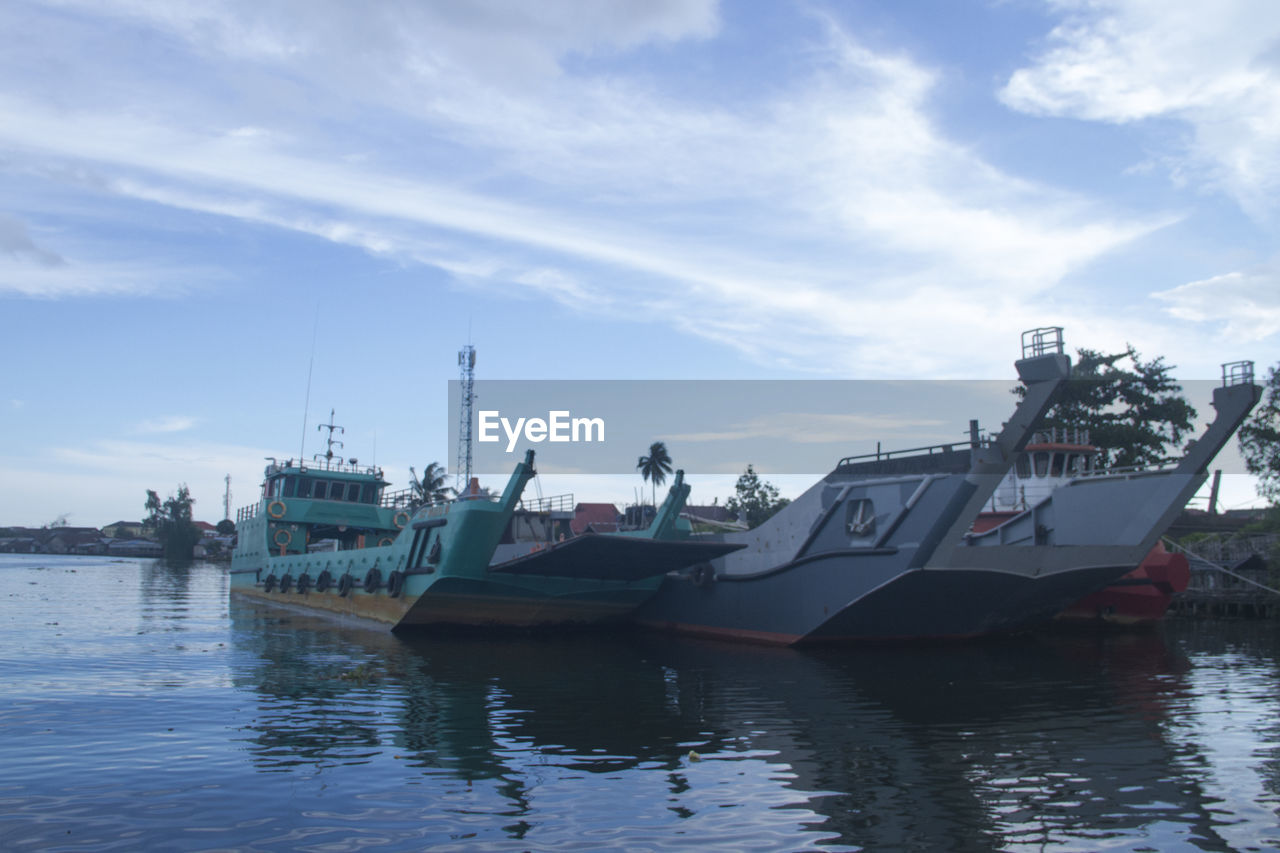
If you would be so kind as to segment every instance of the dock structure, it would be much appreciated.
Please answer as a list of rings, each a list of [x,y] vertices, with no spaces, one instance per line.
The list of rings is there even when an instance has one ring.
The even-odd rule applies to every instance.
[[[1173,543],[1166,543],[1169,548],[1186,554],[1190,565],[1191,577],[1187,589],[1174,597],[1170,609],[1172,615],[1198,617],[1275,619],[1280,617],[1280,566],[1273,555],[1280,554],[1280,534],[1260,534],[1251,536],[1238,536],[1219,542],[1199,542],[1194,551]]]

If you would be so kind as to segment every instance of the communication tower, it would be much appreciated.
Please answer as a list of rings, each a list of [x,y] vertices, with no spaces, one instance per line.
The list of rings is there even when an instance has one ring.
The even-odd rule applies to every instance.
[[[225,477],[224,506],[224,519],[231,519],[231,505],[232,501],[231,484],[231,478],[228,473]]]
[[[459,351],[458,358],[460,369],[460,407],[459,440],[455,489],[457,494],[462,494],[469,488],[472,475],[472,448],[473,400],[474,370],[476,358],[476,350],[471,344],[467,344]]]

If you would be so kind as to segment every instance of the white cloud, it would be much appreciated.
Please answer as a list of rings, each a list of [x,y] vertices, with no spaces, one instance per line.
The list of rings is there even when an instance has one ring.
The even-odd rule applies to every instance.
[[[169,433],[185,431],[190,429],[198,423],[198,419],[190,416],[172,415],[146,420],[138,424],[135,431],[145,433]]]
[[[1198,323],[1209,323],[1218,327],[1222,337],[1244,343],[1260,341],[1280,333],[1280,265],[1268,264],[1188,283],[1152,295],[1166,304],[1165,310],[1174,317]]]
[[[1057,0],[1064,21],[1049,34],[1049,47],[1032,66],[1015,71],[1000,95],[1008,106],[1031,113],[1117,123],[1169,118],[1186,124],[1190,138],[1176,143],[1163,155],[1176,177],[1206,183],[1228,193],[1253,214],[1273,212],[1280,185],[1280,5],[1270,0],[1221,0],[1209,6],[1197,0]]]
[[[712,36],[718,27],[716,4],[618,2],[590,7],[566,2],[529,7],[503,3],[311,8],[303,16],[293,4],[198,6],[137,2],[111,7],[127,25],[179,34],[192,54],[168,74],[135,75],[126,38],[119,56],[98,64],[110,97],[96,100],[98,80],[56,99],[19,94],[0,95],[0,147],[17,160],[58,166],[90,164],[105,190],[133,199],[297,230],[409,262],[430,264],[485,286],[525,288],[575,308],[619,317],[655,317],[754,357],[814,369],[897,376],[948,368],[951,353],[976,330],[1014,342],[1021,328],[1045,324],[1049,292],[1065,275],[1170,220],[1117,215],[1069,192],[1011,176],[947,137],[930,116],[939,75],[904,55],[872,52],[827,16],[796,77],[780,80],[753,100],[699,99],[660,74],[605,73],[579,67],[579,59]],[[11,289],[69,295],[76,287],[29,273]],[[191,69],[201,75],[179,92],[168,87]],[[217,68],[228,93],[203,82]],[[1007,374],[1009,359],[999,354],[992,369]]]

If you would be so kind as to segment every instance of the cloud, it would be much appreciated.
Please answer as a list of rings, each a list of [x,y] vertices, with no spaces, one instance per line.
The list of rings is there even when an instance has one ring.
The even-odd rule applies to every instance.
[[[1114,123],[1170,119],[1184,124],[1190,135],[1169,140],[1161,157],[1176,178],[1211,186],[1232,195],[1245,209],[1260,216],[1275,211],[1280,173],[1280,6],[1270,0],[1221,0],[1210,9],[1197,0],[1170,0],[1154,3],[1137,0],[1059,0],[1054,4],[1064,19],[1048,36],[1049,46],[1032,65],[1012,73],[1000,96],[1009,107],[1029,113]]]
[[[299,231],[409,263],[433,264],[469,284],[545,295],[576,310],[620,318],[652,317],[760,360],[856,375],[903,375],[948,369],[955,348],[976,329],[1014,341],[1020,329],[1043,324],[1055,284],[1097,258],[1168,223],[1172,217],[1119,215],[1078,195],[1008,174],[948,137],[932,118],[940,74],[902,54],[869,50],[830,16],[812,15],[817,29],[789,75],[742,98],[692,93],[681,71],[637,73],[607,60],[631,51],[652,60],[683,41],[712,38],[720,26],[715,3],[550,3],[535,14],[510,3],[325,6],[215,4],[184,8],[159,2],[79,6],[85,28],[103,14],[122,30],[118,54],[100,58],[78,81],[45,98],[40,77],[0,98],[0,151],[49,171],[90,168],[102,190],[126,198]],[[27,276],[10,289],[64,295],[79,291],[55,278]],[[69,53],[89,36],[68,30],[47,49]],[[176,34],[180,48],[156,53],[149,34]],[[992,356],[992,369],[1006,374],[1012,357]],[[904,328],[917,343],[903,348]]]
[[[137,425],[136,431],[143,433],[170,433],[184,431],[190,429],[198,423],[198,419],[190,416],[166,416],[158,418],[145,420]]]
[[[1245,343],[1260,341],[1280,333],[1280,265],[1272,263],[1188,283],[1165,291],[1154,293],[1153,297],[1166,303],[1165,310],[1174,317],[1192,322],[1213,324],[1219,327],[1221,337]]]
[[[0,214],[0,251],[19,261],[29,262],[45,268],[61,266],[67,264],[64,258],[52,251],[37,245],[29,235],[26,224],[11,216]]]

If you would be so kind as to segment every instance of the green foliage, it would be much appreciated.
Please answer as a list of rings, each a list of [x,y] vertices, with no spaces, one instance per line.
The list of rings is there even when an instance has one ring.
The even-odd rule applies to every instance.
[[[176,496],[170,496],[162,503],[154,490],[147,490],[147,499],[144,507],[149,514],[143,523],[154,531],[156,536],[163,546],[165,559],[172,562],[190,562],[193,557],[194,547],[201,537],[199,529],[193,524],[192,507],[195,502],[185,484],[180,484]]]
[[[654,503],[656,507],[656,487],[665,483],[666,475],[672,472],[672,463],[664,442],[656,441],[651,444],[648,455],[639,457],[637,468],[641,473],[643,481],[653,483]]]
[[[414,468],[410,466],[411,478],[411,487],[414,492],[414,499],[417,504],[424,504],[437,503],[447,501],[454,489],[445,486],[447,475],[445,467],[437,462],[431,462],[425,468],[421,479],[417,476]]]
[[[235,533],[235,523],[229,519],[222,519],[216,526],[217,532],[221,535],[231,535]]]
[[[779,498],[778,489],[766,481],[762,481],[755,472],[752,465],[748,465],[745,473],[739,477],[735,487],[735,496],[729,498],[726,503],[726,509],[743,519],[749,528],[755,528],[791,502],[788,498]]]
[[[1238,439],[1247,470],[1258,478],[1257,493],[1275,502],[1280,501],[1280,365],[1272,367],[1264,384],[1264,398],[1252,415],[1239,430]]]
[[[1059,398],[1044,420],[1044,427],[1087,429],[1093,444],[1101,447],[1100,464],[1110,466],[1137,466],[1154,464],[1181,450],[1180,443],[1192,430],[1197,411],[1181,396],[1181,387],[1168,375],[1173,366],[1164,364],[1162,357],[1144,363],[1131,345],[1124,352],[1108,354],[1082,348]],[[1017,388],[1020,397],[1025,389]]]

